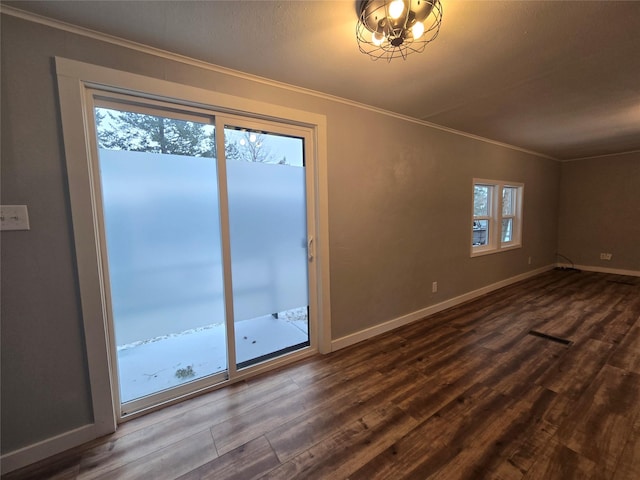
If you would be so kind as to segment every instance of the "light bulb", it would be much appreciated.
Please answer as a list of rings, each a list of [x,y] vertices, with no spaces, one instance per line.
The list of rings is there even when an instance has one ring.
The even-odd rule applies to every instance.
[[[379,32],[373,32],[372,37],[372,42],[375,46],[379,46],[383,43],[384,39],[385,38],[383,33]]]
[[[249,137],[249,141],[253,143],[256,141],[256,135],[253,133],[251,133]]]
[[[244,146],[246,143],[245,139],[243,137],[239,142],[241,146]]]
[[[424,32],[424,24],[421,22],[416,22],[412,27],[412,32],[414,40],[416,40],[422,36]]]
[[[392,19],[396,19],[400,17],[404,10],[404,4],[403,0],[395,0],[390,3],[388,8],[389,14],[389,15]]]

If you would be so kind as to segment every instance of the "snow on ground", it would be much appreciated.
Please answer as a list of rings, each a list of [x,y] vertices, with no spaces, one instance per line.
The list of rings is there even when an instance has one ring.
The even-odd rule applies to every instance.
[[[121,401],[125,402],[213,374],[227,369],[225,324],[219,323],[117,347]],[[278,319],[268,315],[254,319],[237,322],[235,326],[237,363],[259,357],[308,340],[308,325],[305,308],[304,316],[295,311],[281,313]]]

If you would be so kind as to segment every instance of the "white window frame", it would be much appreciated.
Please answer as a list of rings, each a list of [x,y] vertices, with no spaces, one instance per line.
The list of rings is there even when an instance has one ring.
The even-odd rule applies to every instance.
[[[471,192],[471,230],[470,247],[471,257],[480,256],[523,247],[522,246],[523,204],[524,194],[524,184],[519,182],[503,181],[473,178]],[[485,186],[490,187],[490,193],[488,215],[475,215],[475,186]],[[473,227],[474,221],[487,220],[489,224],[486,245],[473,246]],[[503,215],[502,202],[504,188],[515,188],[515,207],[512,215]],[[502,219],[512,219],[512,231],[511,240],[502,242]]]

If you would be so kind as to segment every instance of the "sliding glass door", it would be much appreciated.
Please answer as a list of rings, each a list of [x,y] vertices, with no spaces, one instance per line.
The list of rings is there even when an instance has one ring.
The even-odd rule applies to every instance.
[[[304,134],[281,125],[218,116],[196,109],[128,99],[118,95],[97,99],[94,108],[104,251],[104,265],[111,334],[121,416],[170,400],[226,380],[244,370],[310,346],[308,262],[311,258],[312,236],[308,234]]]
[[[224,129],[228,198],[236,362],[239,369],[309,345],[308,305],[307,234],[304,147],[303,139],[235,125],[225,125]]]

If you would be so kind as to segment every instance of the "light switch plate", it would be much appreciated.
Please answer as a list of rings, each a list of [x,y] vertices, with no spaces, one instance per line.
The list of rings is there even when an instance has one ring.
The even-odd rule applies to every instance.
[[[0,230],[4,231],[11,230],[30,230],[27,206],[25,205],[0,205]]]

